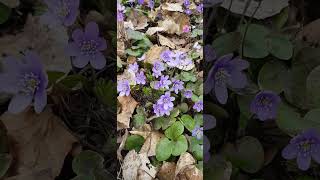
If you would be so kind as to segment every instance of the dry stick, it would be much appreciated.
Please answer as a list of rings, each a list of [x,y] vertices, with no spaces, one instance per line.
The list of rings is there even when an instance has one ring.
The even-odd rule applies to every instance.
[[[244,49],[244,45],[245,39],[249,26],[251,23],[254,16],[260,7],[262,3],[262,0],[260,0],[258,5],[254,12],[250,18],[248,23],[247,23],[245,31],[243,36],[242,43],[241,56],[243,59]]]

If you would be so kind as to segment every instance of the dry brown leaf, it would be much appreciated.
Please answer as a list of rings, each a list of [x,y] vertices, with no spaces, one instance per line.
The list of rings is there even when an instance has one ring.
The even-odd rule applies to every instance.
[[[151,36],[156,33],[159,32],[161,32],[165,30],[165,28],[161,27],[152,27],[148,28],[148,30],[146,32],[147,35]]]
[[[164,3],[166,4],[162,5],[162,9],[164,10],[176,12],[184,12],[182,5],[182,3]]]
[[[124,159],[122,168],[123,172],[122,175],[124,180],[149,180],[154,179],[157,173],[157,169],[151,164],[149,159],[148,158],[146,153],[142,154],[138,154],[135,150],[131,150],[126,156]]]
[[[254,16],[254,18],[259,19],[265,19],[265,18],[273,16],[281,12],[281,10],[289,5],[288,0],[263,0],[261,4],[261,5],[257,11]],[[245,8],[248,1],[251,1],[250,5],[249,5],[245,14],[247,16],[251,17],[258,7],[259,1],[251,0],[224,0],[221,6],[227,9],[229,9],[230,3],[232,2],[231,8],[230,10],[234,13],[239,14],[243,14],[243,12]]]
[[[57,27],[53,29],[48,29],[47,26],[40,24],[38,17],[34,17],[29,15],[26,23],[24,28],[22,32],[16,35],[7,35],[0,38],[0,55],[3,54],[15,56],[21,56],[20,52],[31,48],[39,54],[41,58],[41,61],[44,66],[46,70],[65,72],[69,72],[71,68],[71,64],[70,57],[66,55],[64,47],[65,48],[68,42],[68,35],[66,29],[61,27]]]
[[[0,0],[0,2],[11,8],[15,8],[20,5],[20,1],[18,0]]]
[[[203,180],[203,175],[202,171],[201,171],[194,165],[190,165],[188,166],[181,171],[177,176],[175,180]]]
[[[133,113],[135,109],[138,104],[135,99],[131,96],[118,96],[118,98],[117,98],[121,106],[121,110],[120,114],[117,114],[117,130],[125,129],[130,127],[130,118],[131,118]]]
[[[315,43],[319,44],[320,42],[320,19],[318,19],[310,23],[303,28],[301,32],[298,33],[297,38],[301,40],[301,39],[305,39],[307,42],[311,43]]]
[[[142,13],[138,11],[134,10],[132,10],[127,17],[128,17],[127,19],[127,23],[133,24],[132,25],[133,30],[140,30],[145,29],[148,25],[148,17],[146,16]]]
[[[72,148],[72,144],[77,141],[65,128],[62,124],[62,120],[60,119],[51,112],[51,109],[48,108],[40,114],[36,114],[31,110],[15,115],[8,113],[3,114],[0,118],[6,127],[9,137],[13,141],[14,161],[17,163],[15,168],[17,173],[16,176],[12,176],[9,180],[44,180],[49,179],[51,180],[58,176],[63,165],[65,157]]]
[[[175,176],[180,173],[183,169],[190,165],[194,165],[196,162],[196,161],[190,153],[186,152],[182,154],[181,153],[179,160],[178,160],[175,172]]]
[[[173,162],[164,162],[161,167],[157,175],[157,176],[159,179],[160,180],[174,180],[175,176],[175,174],[176,164]]]
[[[175,44],[169,39],[165,37],[160,34],[158,34],[159,41],[161,45],[166,46],[172,49],[175,49]]]
[[[121,139],[118,139],[117,137],[117,142],[118,144],[118,140],[120,140],[120,144],[117,150],[117,159],[121,161],[123,160],[123,158],[121,152],[124,148],[125,147],[125,143],[128,137],[128,133],[129,134],[127,129],[126,128],[125,133],[121,138]]]
[[[162,52],[166,50],[166,49],[167,48],[163,47],[157,45],[153,45],[148,51],[146,54],[146,57],[145,62],[152,64],[153,64],[160,59],[160,56]]]
[[[146,139],[140,151],[140,153],[145,153],[149,156],[155,156],[156,154],[156,147],[158,143],[164,135],[156,131],[154,131],[149,134],[149,135]]]
[[[144,124],[142,127],[137,129],[133,127],[133,129],[134,130],[130,131],[130,134],[136,135],[140,135],[141,136],[145,139],[147,139],[147,138],[151,133],[152,129],[151,125],[147,124]]]
[[[166,18],[165,20],[161,21],[159,21],[158,25],[159,27],[164,29],[164,31],[170,34],[180,34],[180,26],[171,18],[172,19],[168,19]]]

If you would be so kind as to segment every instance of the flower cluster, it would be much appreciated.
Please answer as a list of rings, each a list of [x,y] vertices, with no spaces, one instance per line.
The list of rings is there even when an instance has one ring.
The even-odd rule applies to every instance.
[[[183,4],[185,9],[185,13],[188,15],[191,15],[192,13],[192,9],[190,8],[191,4],[190,0],[184,0],[184,3]],[[201,2],[200,4],[196,6],[196,9],[198,13],[202,13],[203,11],[203,5]]]

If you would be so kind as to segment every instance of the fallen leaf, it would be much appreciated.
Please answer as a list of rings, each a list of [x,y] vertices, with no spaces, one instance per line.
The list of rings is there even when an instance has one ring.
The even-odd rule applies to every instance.
[[[166,50],[166,49],[167,48],[163,47],[157,45],[153,45],[148,51],[146,54],[146,57],[145,62],[152,64],[153,64],[157,61],[158,61],[162,52]]]
[[[148,30],[146,32],[147,35],[151,36],[156,33],[159,32],[161,32],[165,30],[165,28],[161,27],[152,27],[148,28]]]
[[[171,34],[177,33],[175,34],[180,34],[180,28],[178,24],[171,18],[172,19],[166,19],[162,21],[159,21],[158,26],[168,33]]]
[[[125,133],[121,138],[120,144],[117,150],[117,159],[122,161],[123,159],[121,152],[124,148],[125,147],[125,143],[128,137],[128,131],[126,128]]]
[[[181,153],[179,160],[178,160],[175,172],[175,176],[176,176],[185,168],[190,165],[194,165],[196,162],[196,161],[190,153],[186,152],[182,154]]]
[[[16,56],[21,56],[21,52],[22,52],[31,48],[39,54],[41,58],[41,61],[44,66],[46,70],[52,71],[69,72],[71,68],[71,64],[70,57],[66,55],[64,48],[65,48],[68,42],[68,37],[67,30],[62,27],[57,27],[53,29],[50,29],[46,26],[39,23],[39,17],[34,17],[29,15],[26,23],[24,28],[22,32],[16,35],[7,35],[0,38],[0,55],[2,54]]]
[[[127,22],[130,22],[132,25],[133,30],[140,30],[145,29],[148,25],[148,17],[146,16],[141,12],[134,10],[132,10],[127,17]]]
[[[153,131],[153,133],[152,131],[146,139],[145,142],[142,147],[140,151],[140,153],[145,153],[149,156],[155,156],[156,154],[156,147],[158,143],[164,135],[161,133],[157,131]]]
[[[139,155],[141,163],[141,166],[140,164],[138,175],[140,171],[140,175],[141,174],[145,177],[147,177],[143,174],[146,174],[150,176],[152,180],[153,179],[156,177],[157,171],[156,167],[153,166],[150,161],[148,157],[147,153],[140,153]],[[142,180],[145,180],[141,178],[139,178]]]
[[[166,46],[172,49],[175,49],[175,44],[169,39],[165,37],[160,34],[158,34],[159,41],[161,45]]]
[[[191,165],[189,166],[188,166],[181,171],[177,176],[175,180],[201,180],[203,179],[203,175],[202,171],[200,171],[195,165]]]
[[[315,44],[320,44],[320,19],[316,19],[318,20],[313,21],[305,26],[303,28],[298,34],[297,37],[297,39],[301,39],[299,40],[305,39],[307,42]]]
[[[47,108],[41,114],[37,114],[31,110],[15,115],[11,114],[7,112],[0,117],[0,118],[6,127],[8,134],[13,145],[14,156],[13,161],[16,162],[16,174],[9,178],[11,180],[40,180],[53,179],[58,176],[63,165],[65,157],[72,148],[72,144],[77,141],[65,128],[62,124],[62,120],[60,119],[51,112],[51,109]]]
[[[140,128],[137,129],[135,128],[134,127],[132,131],[130,131],[130,134],[136,135],[140,135],[141,136],[145,139],[147,139],[147,138],[151,133],[152,129],[150,125],[149,124],[145,124]]]
[[[11,8],[15,8],[20,5],[20,1],[18,0],[0,0],[0,2]]]
[[[121,110],[120,114],[117,114],[117,130],[125,129],[130,127],[130,120],[135,109],[138,104],[135,99],[131,96],[118,96],[118,98],[117,98],[121,106]]]
[[[269,0],[265,1],[263,0],[261,4],[261,5],[257,11],[254,16],[254,18],[259,19],[264,19],[275,15],[281,12],[281,10],[289,5],[288,0]],[[225,8],[225,9],[229,9],[230,3],[232,2],[231,8],[230,10],[234,13],[239,14],[243,14],[243,12],[246,6],[248,1],[252,1],[251,2],[246,11],[245,15],[251,17],[258,7],[259,1],[251,0],[224,0],[221,6]]]
[[[173,162],[164,162],[161,167],[157,175],[157,176],[159,179],[160,180],[174,180],[175,176],[175,174],[176,164]]]
[[[182,3],[164,3],[166,4],[162,5],[162,9],[164,10],[176,12],[184,12],[182,5]]]

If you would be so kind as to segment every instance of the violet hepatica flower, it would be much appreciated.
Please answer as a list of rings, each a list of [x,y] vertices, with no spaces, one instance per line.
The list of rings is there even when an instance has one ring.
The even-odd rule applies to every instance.
[[[149,0],[148,3],[148,7],[152,9],[153,9],[155,4],[154,1],[155,0]]]
[[[193,92],[192,94],[192,90],[185,90],[184,95],[184,97],[189,99],[192,98]]]
[[[204,125],[203,130],[208,130],[213,128],[216,127],[216,120],[214,116],[207,114],[203,114]],[[210,158],[210,145],[211,147],[209,139],[204,135],[203,137],[204,153],[204,162],[207,162]]]
[[[243,88],[246,86],[247,82],[247,78],[245,74],[241,72],[249,67],[249,63],[247,61],[237,58],[232,59],[233,55],[229,54],[218,59],[210,70],[208,74],[207,78],[205,82],[205,86],[204,90],[207,95],[210,91],[214,92],[217,99],[221,104],[225,104],[227,101],[228,97],[228,93],[227,86],[238,89]]]
[[[137,0],[138,4],[143,5],[145,0]]]
[[[125,9],[125,8],[122,4],[118,2],[117,5],[117,21],[123,21],[125,17],[124,13]]]
[[[59,25],[69,26],[73,25],[76,20],[78,13],[79,4],[79,0],[44,0],[44,1],[48,8],[47,12],[46,12],[42,15],[40,19],[42,23],[48,24],[48,25],[53,27]]]
[[[186,9],[185,12],[187,15],[191,15],[192,13],[193,12],[189,9]]]
[[[156,61],[153,66],[152,70],[153,74],[152,75],[157,78],[163,74],[161,74],[165,69],[164,64],[162,62],[158,61]]]
[[[4,59],[3,64],[3,72],[0,76],[0,83],[1,81],[0,91],[13,95],[7,110],[12,113],[19,113],[23,111],[30,105],[33,103],[34,108],[37,113],[42,112],[47,103],[47,96],[46,89],[48,84],[48,80],[47,75],[43,69],[43,67],[40,62],[40,57],[35,53],[31,51],[27,51],[22,59],[23,61],[18,60],[12,57],[8,57]]]
[[[101,51],[106,50],[107,46],[105,39],[101,37],[99,37],[99,29],[98,25],[94,22],[90,22],[86,25],[84,33],[81,29],[75,29],[77,30],[73,31],[72,36],[73,42],[69,43],[66,49],[67,53],[74,58],[72,61],[73,65],[78,68],[82,68],[84,67],[90,62],[93,68],[97,69],[101,69],[105,67],[106,63],[106,60],[104,56]]]
[[[154,88],[157,89],[166,88],[164,89],[169,89],[169,85],[173,84],[172,83],[169,79],[169,78],[168,74],[167,76],[164,76],[162,75],[159,82],[158,80],[155,84]]]
[[[164,110],[162,105],[157,103],[155,104],[153,104],[153,110],[157,117],[163,116],[164,114]]]
[[[140,73],[136,73],[136,83],[138,84],[142,84],[142,85],[146,84],[146,77],[143,71],[138,72]]]
[[[183,3],[186,8],[187,8],[191,5],[190,0],[184,0],[184,3]]]
[[[175,99],[173,96],[172,98],[170,92],[166,92],[165,94],[161,96],[159,100],[158,99],[157,104],[161,104],[162,105],[164,110],[166,110],[173,109],[174,105],[173,102]]]
[[[254,99],[251,103],[250,107],[250,111],[255,114],[256,114],[259,120],[264,121],[269,119],[273,119],[276,117],[279,104],[281,101],[280,97],[275,93],[271,91],[261,91],[256,95]]]
[[[205,61],[208,62],[212,62],[216,60],[217,56],[215,51],[213,47],[211,46],[213,45],[205,45],[204,48]]]
[[[201,140],[203,137],[203,127],[197,126],[192,130],[192,136],[195,137],[199,140]]]
[[[320,134],[314,129],[310,129],[298,135],[292,139],[291,139],[289,144],[284,148],[282,152],[282,156],[286,159],[296,159],[299,169],[303,170],[307,170],[310,166],[311,160],[312,158],[315,162],[320,163]]]
[[[118,81],[117,88],[118,93],[119,91],[119,96],[129,96],[130,94],[130,85],[128,80],[120,80],[122,81]]]
[[[178,92],[184,89],[184,82],[181,81],[173,78],[172,81],[172,89],[176,94],[180,93]]]
[[[162,52],[160,56],[161,58],[164,62],[168,62],[173,60],[174,54],[173,52],[169,50],[166,50]]]
[[[199,13],[203,13],[203,4],[201,4],[203,3],[199,4],[196,8]]]
[[[197,111],[197,112],[201,112],[203,109],[203,102],[204,101],[200,100],[194,104],[193,109]]]
[[[130,72],[134,74],[138,72],[139,70],[139,64],[138,66],[137,62],[134,63],[129,65],[128,72]]]

